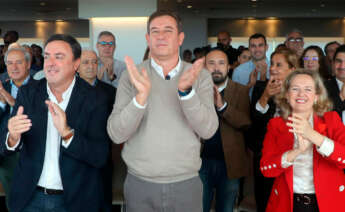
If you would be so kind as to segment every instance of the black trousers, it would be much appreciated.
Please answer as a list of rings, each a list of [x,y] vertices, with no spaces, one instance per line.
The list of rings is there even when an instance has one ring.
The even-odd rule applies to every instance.
[[[315,194],[294,194],[293,207],[293,212],[319,212],[319,211]]]
[[[257,210],[257,212],[265,212],[268,201],[272,188],[274,180],[274,178],[267,178],[262,175],[260,168],[260,161],[261,157],[257,155],[254,155],[253,161],[254,179],[254,190],[256,202]]]

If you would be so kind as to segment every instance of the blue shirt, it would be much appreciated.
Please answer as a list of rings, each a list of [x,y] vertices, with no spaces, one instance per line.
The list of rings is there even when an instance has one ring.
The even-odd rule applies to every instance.
[[[249,77],[251,73],[255,68],[255,65],[252,60],[249,60],[249,61],[238,66],[234,71],[232,76],[232,80],[239,83],[246,86],[249,81]],[[267,78],[269,78],[269,70],[270,62],[266,57],[267,71]],[[252,95],[253,87],[252,87],[249,92],[249,96],[251,97]],[[260,73],[258,73],[257,78],[259,81],[260,77]]]
[[[18,93],[19,87],[17,87],[13,81],[14,80],[10,80],[11,88],[11,96],[16,99]],[[30,75],[28,75],[26,79],[23,81],[22,85],[26,85],[28,82],[30,78]],[[0,106],[4,111],[6,104],[6,103],[0,102]],[[12,108],[11,106],[10,112],[12,112]]]

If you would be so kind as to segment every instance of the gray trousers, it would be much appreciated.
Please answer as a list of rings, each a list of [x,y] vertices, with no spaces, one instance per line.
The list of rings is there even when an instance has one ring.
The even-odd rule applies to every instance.
[[[199,176],[180,182],[163,184],[145,181],[128,173],[124,185],[124,192],[126,208],[126,212],[202,212],[202,183]]]

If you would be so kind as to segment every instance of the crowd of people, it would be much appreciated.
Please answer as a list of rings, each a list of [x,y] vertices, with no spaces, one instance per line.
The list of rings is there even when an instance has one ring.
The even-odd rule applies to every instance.
[[[243,46],[236,49],[231,46],[231,34],[226,31],[219,31],[217,47],[208,46],[185,51],[180,55],[179,49],[187,35],[182,30],[182,22],[176,14],[164,11],[156,11],[147,20],[147,48],[143,62],[136,65],[129,55],[122,61],[114,58],[116,39],[113,33],[105,30],[98,35],[96,49],[83,49],[73,36],[62,34],[52,35],[45,43],[43,49],[37,45],[21,45],[17,42],[19,34],[12,30],[4,35],[0,68],[0,181],[5,191],[7,206],[11,212],[52,211],[112,211],[112,144],[120,145],[122,158],[127,167],[127,175],[123,187],[126,211],[133,212],[173,211],[184,212],[210,212],[214,205],[216,212],[232,211],[238,202],[244,177],[254,174],[254,189],[257,212],[274,211],[312,212],[345,211],[345,206],[339,203],[345,200],[345,46],[333,41],[328,43],[324,50],[314,45],[305,48],[303,33],[298,30],[292,30],[270,56],[265,56],[268,46],[265,34],[255,33],[249,37],[248,48]]]

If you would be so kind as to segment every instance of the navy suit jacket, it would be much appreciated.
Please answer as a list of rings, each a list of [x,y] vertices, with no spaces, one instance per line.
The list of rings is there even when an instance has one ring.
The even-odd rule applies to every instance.
[[[107,114],[106,98],[105,98],[83,80],[76,78],[76,82],[71,95],[66,111],[68,126],[74,129],[74,136],[68,148],[61,146],[60,150],[59,163],[61,176],[64,192],[63,194],[67,211],[75,212],[86,211],[99,211],[101,202],[103,197],[103,189],[101,183],[101,177],[100,168],[103,167],[108,156],[108,138],[106,130]],[[28,204],[35,191],[42,171],[44,159],[46,141],[48,109],[44,101],[48,99],[46,79],[42,79],[31,84],[20,88],[12,115],[16,113],[17,109],[21,104],[24,108],[24,113],[31,119],[32,125],[31,129],[27,132],[22,134],[20,143],[16,150],[21,152],[19,161],[15,170],[11,193],[9,206],[11,211],[16,212],[23,210]],[[1,154],[12,154],[13,152],[6,149],[5,142],[1,142]],[[2,135],[5,137],[7,133],[5,130]]]

